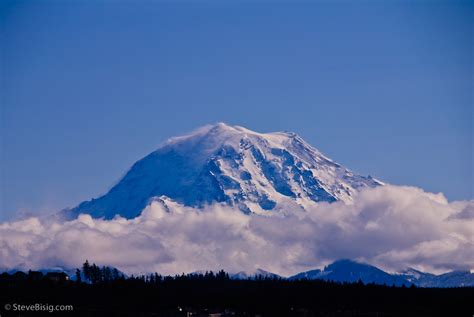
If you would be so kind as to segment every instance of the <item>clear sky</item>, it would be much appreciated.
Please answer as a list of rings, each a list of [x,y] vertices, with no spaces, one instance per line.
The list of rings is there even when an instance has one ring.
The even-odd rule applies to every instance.
[[[1,51],[0,86],[1,123],[0,128],[0,220],[11,219],[22,214],[37,214],[55,211],[106,192],[136,160],[149,153],[168,137],[184,133],[201,125],[222,121],[262,132],[284,130],[294,131],[333,159],[360,173],[369,174],[389,183],[418,186],[428,191],[442,192],[451,200],[473,198],[473,182],[473,2],[444,1],[329,1],[313,3],[276,1],[161,1],[3,1],[0,5],[0,47]]]

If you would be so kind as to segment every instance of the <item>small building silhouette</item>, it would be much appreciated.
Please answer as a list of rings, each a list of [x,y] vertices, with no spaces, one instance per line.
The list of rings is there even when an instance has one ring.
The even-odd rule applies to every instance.
[[[6,273],[8,272],[4,272],[0,274],[0,281],[7,281],[11,280],[11,278],[10,274]]]
[[[15,273],[11,275],[12,279],[18,281],[22,280],[26,280],[27,278],[27,274],[21,271],[19,271],[15,272]]]
[[[69,279],[68,275],[63,272],[49,272],[43,277],[46,279],[56,282],[60,282],[69,280]]]
[[[28,279],[36,281],[41,280],[43,277],[43,273],[39,271],[31,271],[31,269],[28,273]]]

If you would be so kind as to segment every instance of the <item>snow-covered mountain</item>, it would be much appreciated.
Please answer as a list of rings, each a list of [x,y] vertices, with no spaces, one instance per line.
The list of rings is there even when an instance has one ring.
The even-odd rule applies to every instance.
[[[160,198],[170,199],[187,206],[200,207],[211,203],[218,202],[237,207],[247,213],[253,212],[257,213],[285,208],[304,208],[317,202],[351,201],[360,188],[373,187],[383,184],[369,176],[358,175],[331,160],[294,133],[288,132],[258,133],[239,126],[230,126],[223,123],[202,127],[191,134],[170,139],[155,151],[135,163],[122,179],[107,193],[99,198],[84,202],[67,212],[70,217],[82,213],[88,213],[95,217],[113,218],[117,214],[127,218],[136,217],[153,199]]]
[[[250,274],[247,273],[242,271],[237,273],[233,274],[230,275],[231,279],[251,279],[264,278],[279,279],[279,278],[283,279],[285,278],[281,276],[274,273],[269,272],[265,270],[259,269],[257,269],[254,273]]]
[[[427,273],[411,268],[409,268],[397,274],[399,275],[399,276],[416,285],[426,287],[430,287],[431,285],[435,285],[437,280],[437,275],[429,273]]]
[[[404,285],[408,286],[415,283],[404,278],[403,276],[390,274],[374,266],[344,259],[345,260],[339,260],[327,266],[322,270],[313,270],[296,274],[288,279],[317,279],[340,282],[356,282],[360,280],[364,283],[370,283],[392,285],[400,286]]]
[[[474,274],[469,271],[453,271],[438,275],[423,272],[410,268],[400,273],[399,276],[402,277],[418,286],[425,287],[464,287],[462,286],[474,287]]]

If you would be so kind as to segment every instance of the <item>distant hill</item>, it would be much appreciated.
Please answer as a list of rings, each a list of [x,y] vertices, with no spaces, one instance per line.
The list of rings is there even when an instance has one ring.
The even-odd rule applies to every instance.
[[[454,287],[469,286],[474,287],[474,274],[467,271],[455,271],[439,275],[426,273],[412,269],[407,270],[400,273],[390,274],[374,266],[349,260],[339,260],[327,266],[323,270],[317,269],[299,273],[290,277],[291,280],[300,279],[318,279],[330,281],[349,282],[356,282],[360,280],[365,283],[370,283],[401,286],[402,285],[408,286],[412,284],[421,287]]]
[[[381,270],[374,266],[364,264],[349,260],[339,260],[327,266],[322,270],[314,270],[300,273],[288,278],[291,279],[300,279],[304,278],[311,279],[317,279],[341,282],[356,282],[360,280],[365,283],[370,283],[392,285],[400,286],[404,285],[408,286],[412,284],[411,282],[401,276],[389,274]]]

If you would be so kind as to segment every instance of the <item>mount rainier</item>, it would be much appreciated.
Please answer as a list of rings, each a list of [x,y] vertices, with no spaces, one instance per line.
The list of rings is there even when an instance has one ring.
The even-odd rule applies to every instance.
[[[231,126],[221,123],[203,127],[188,135],[172,138],[167,141],[155,151],[135,163],[122,179],[107,193],[99,198],[84,202],[66,212],[67,216],[74,217],[81,213],[87,213],[94,217],[110,219],[118,214],[126,218],[135,218],[152,200],[158,200],[165,204],[168,199],[186,206],[199,207],[214,203],[221,203],[236,207],[246,213],[266,213],[277,210],[306,207],[317,202],[328,202],[341,201],[350,203],[358,190],[368,187],[375,187],[384,184],[374,178],[356,174],[325,156],[293,132],[258,133],[239,126]]]

